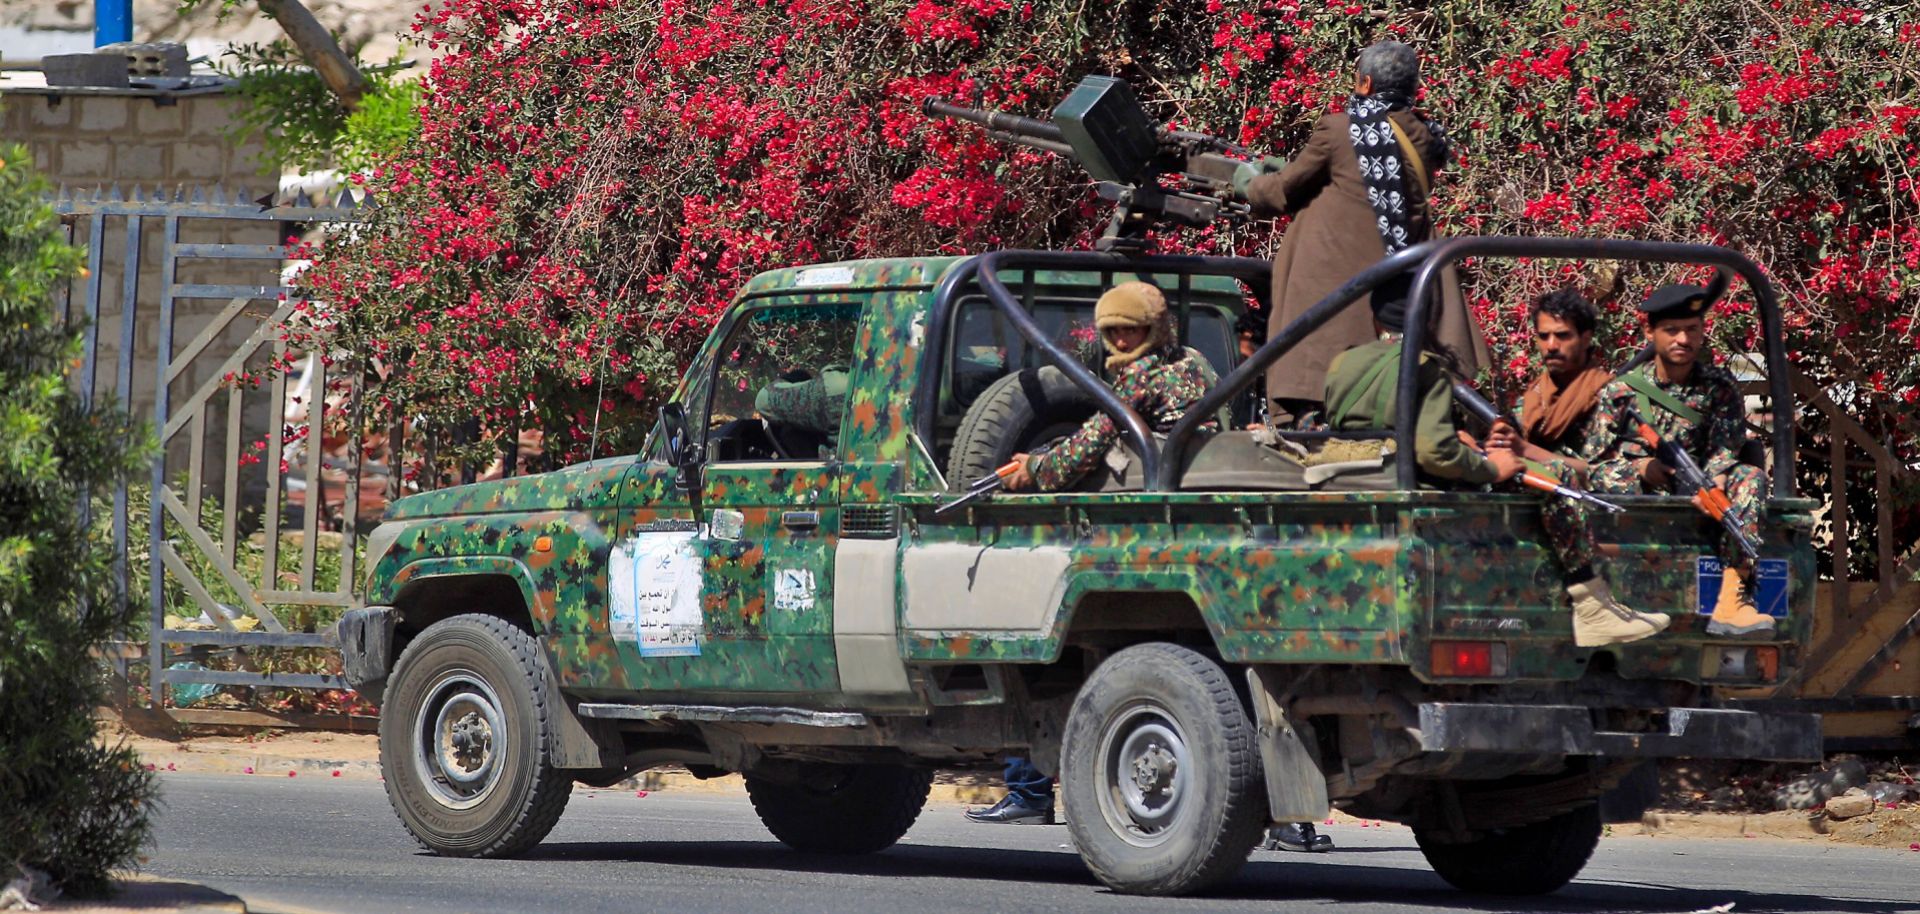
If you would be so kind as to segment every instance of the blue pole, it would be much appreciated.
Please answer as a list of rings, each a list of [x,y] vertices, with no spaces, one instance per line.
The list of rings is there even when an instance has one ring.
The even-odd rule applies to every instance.
[[[96,47],[119,42],[127,42],[132,40],[132,0],[95,0],[95,14],[96,20],[95,39]]]

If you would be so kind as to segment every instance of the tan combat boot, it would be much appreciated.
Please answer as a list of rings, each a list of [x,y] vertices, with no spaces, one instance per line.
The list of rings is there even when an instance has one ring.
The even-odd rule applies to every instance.
[[[1576,646],[1591,647],[1637,641],[1662,631],[1669,625],[1670,619],[1666,614],[1636,612],[1613,598],[1604,579],[1597,576],[1586,581],[1568,585],[1567,592],[1573,601],[1574,632]]]
[[[1751,596],[1751,570],[1730,567],[1725,570],[1715,607],[1706,630],[1709,635],[1736,636],[1752,634],[1770,635],[1777,624],[1772,616],[1759,612]]]

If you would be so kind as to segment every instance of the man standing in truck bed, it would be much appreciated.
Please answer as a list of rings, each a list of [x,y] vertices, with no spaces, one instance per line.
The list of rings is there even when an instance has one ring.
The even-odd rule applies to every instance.
[[[1542,520],[1555,555],[1561,563],[1566,590],[1573,603],[1573,630],[1577,646],[1588,647],[1637,641],[1666,629],[1670,619],[1664,614],[1636,612],[1614,598],[1597,565],[1600,556],[1583,507],[1569,499],[1549,496],[1542,506]],[[1336,431],[1393,427],[1406,312],[1405,298],[1384,300],[1377,295],[1371,303],[1380,340],[1348,350],[1332,361],[1325,390],[1329,426]],[[1422,354],[1415,390],[1421,395],[1415,432],[1415,457],[1422,475],[1445,482],[1478,485],[1508,482],[1523,471],[1525,462],[1511,449],[1493,448],[1482,455],[1462,441],[1452,419],[1453,400],[1449,378],[1437,358]],[[1564,481],[1577,486],[1581,474],[1561,461],[1548,465]]]
[[[1711,291],[1698,285],[1671,284],[1656,290],[1638,309],[1646,315],[1648,341],[1655,358],[1622,374],[1602,390],[1594,424],[1615,442],[1606,457],[1593,468],[1594,489],[1614,493],[1669,493],[1675,487],[1674,469],[1661,462],[1637,434],[1630,406],[1663,438],[1684,449],[1729,496],[1733,516],[1750,542],[1757,542],[1760,507],[1766,491],[1765,474],[1758,468],[1738,460],[1744,439],[1744,404],[1734,378],[1727,370],[1699,360],[1706,342],[1704,316],[1714,303]],[[1774,618],[1759,612],[1753,600],[1751,563],[1727,536],[1720,553],[1726,571],[1707,630],[1710,635],[1767,634],[1775,628]]]
[[[1246,163],[1234,182],[1259,216],[1292,215],[1274,262],[1269,334],[1276,334],[1323,298],[1383,257],[1429,239],[1432,231],[1431,187],[1434,173],[1446,163],[1449,148],[1439,123],[1412,107],[1420,86],[1418,52],[1398,41],[1382,41],[1365,48],[1357,57],[1353,93],[1343,110],[1322,115],[1305,146],[1282,167],[1276,158]],[[1367,316],[1351,308],[1340,311],[1269,367],[1265,383],[1277,423],[1292,424],[1320,408],[1319,397],[1329,361],[1339,352],[1373,339]],[[1490,362],[1483,335],[1458,297],[1457,282],[1449,271],[1442,280],[1444,306],[1437,341],[1459,361],[1469,376]],[[1404,296],[1410,277],[1402,274],[1371,294],[1374,298]]]

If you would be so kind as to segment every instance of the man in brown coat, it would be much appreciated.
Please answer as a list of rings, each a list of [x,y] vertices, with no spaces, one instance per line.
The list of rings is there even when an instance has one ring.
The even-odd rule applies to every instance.
[[[1417,53],[1401,42],[1382,41],[1359,54],[1354,94],[1341,112],[1322,115],[1304,149],[1276,173],[1264,173],[1263,163],[1250,163],[1236,182],[1258,215],[1293,215],[1274,263],[1269,333],[1275,334],[1349,279],[1386,255],[1431,237],[1429,194],[1433,173],[1446,162],[1447,148],[1443,130],[1410,107],[1419,84]],[[1271,366],[1265,387],[1276,408],[1275,422],[1319,408],[1331,359],[1346,349],[1374,341],[1371,313],[1364,301],[1344,310]],[[1458,296],[1457,281],[1442,282],[1446,300],[1439,327],[1439,341],[1469,377],[1490,362],[1485,341]],[[1375,291],[1374,295],[1406,295],[1405,281]]]

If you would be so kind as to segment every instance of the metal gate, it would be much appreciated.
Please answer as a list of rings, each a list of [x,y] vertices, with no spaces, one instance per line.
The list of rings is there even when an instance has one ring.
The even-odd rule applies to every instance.
[[[164,711],[167,689],[192,685],[345,689],[338,674],[259,670],[255,648],[337,648],[331,625],[289,625],[283,615],[299,616],[302,607],[347,607],[352,601],[363,467],[357,391],[328,384],[328,353],[309,353],[290,400],[285,326],[304,302],[282,277],[291,233],[356,219],[352,198],[252,202],[247,194],[223,191],[123,193],[117,189],[80,196],[63,189],[53,201],[74,242],[86,245],[89,271],[68,290],[66,317],[85,321],[79,389],[91,402],[113,399],[149,423],[160,445],[147,478],[146,530],[131,529],[136,495],[125,481],[113,492],[111,524],[119,591],[133,600],[134,565],[145,562],[149,608],[145,651],[151,708]],[[175,719],[192,722],[289,723],[288,717],[173,708]],[[234,658],[237,670],[204,669],[177,660],[213,650]],[[349,439],[344,460],[327,455],[324,443],[344,410]],[[344,496],[334,520],[327,491],[339,476]],[[168,619],[169,604],[199,617]],[[317,575],[337,555],[337,574]],[[289,404],[306,413],[290,424]]]

